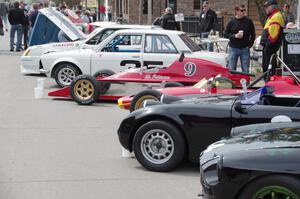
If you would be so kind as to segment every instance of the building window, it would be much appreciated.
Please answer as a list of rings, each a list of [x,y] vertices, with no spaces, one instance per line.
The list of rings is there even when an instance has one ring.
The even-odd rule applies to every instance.
[[[194,0],[194,10],[200,10],[201,9],[201,5],[200,0]]]
[[[143,14],[148,14],[148,0],[143,0]],[[152,6],[152,15],[153,13],[153,0],[151,0]]]

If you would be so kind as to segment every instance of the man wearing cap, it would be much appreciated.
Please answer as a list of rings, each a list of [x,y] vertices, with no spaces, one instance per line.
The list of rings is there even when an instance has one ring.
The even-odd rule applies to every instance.
[[[268,17],[263,30],[260,43],[263,47],[263,55],[262,66],[263,72],[267,71],[271,56],[278,51],[282,43],[283,31],[284,25],[285,27],[283,15],[281,13],[278,8],[278,5],[276,0],[269,0],[265,2],[264,6],[266,13]],[[276,60],[272,60],[272,63],[276,63]]]

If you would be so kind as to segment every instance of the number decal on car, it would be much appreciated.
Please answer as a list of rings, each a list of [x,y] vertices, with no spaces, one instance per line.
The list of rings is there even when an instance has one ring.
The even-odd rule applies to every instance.
[[[194,75],[196,72],[196,64],[192,63],[193,62],[189,62],[185,64],[184,67],[185,74],[184,75],[189,77]]]

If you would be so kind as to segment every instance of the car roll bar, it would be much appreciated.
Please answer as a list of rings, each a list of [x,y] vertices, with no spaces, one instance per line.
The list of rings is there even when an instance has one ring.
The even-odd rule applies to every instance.
[[[271,56],[269,65],[268,70],[271,70],[273,68],[272,63],[273,58],[276,57],[274,58],[282,64],[281,67],[287,70],[295,79],[298,84],[300,84],[300,80],[299,79],[293,72],[284,62],[279,56],[278,57],[276,53]]]

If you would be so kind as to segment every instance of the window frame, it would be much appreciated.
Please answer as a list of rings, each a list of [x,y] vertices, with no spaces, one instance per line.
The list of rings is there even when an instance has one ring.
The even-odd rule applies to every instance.
[[[176,45],[174,45],[174,43],[170,38],[168,35],[162,34],[145,34],[145,37],[143,50],[145,54],[179,54],[179,52],[177,48],[176,49]],[[173,46],[176,52],[147,52],[146,50],[147,40],[147,36],[154,36],[159,37],[157,36],[162,36],[166,37]]]

